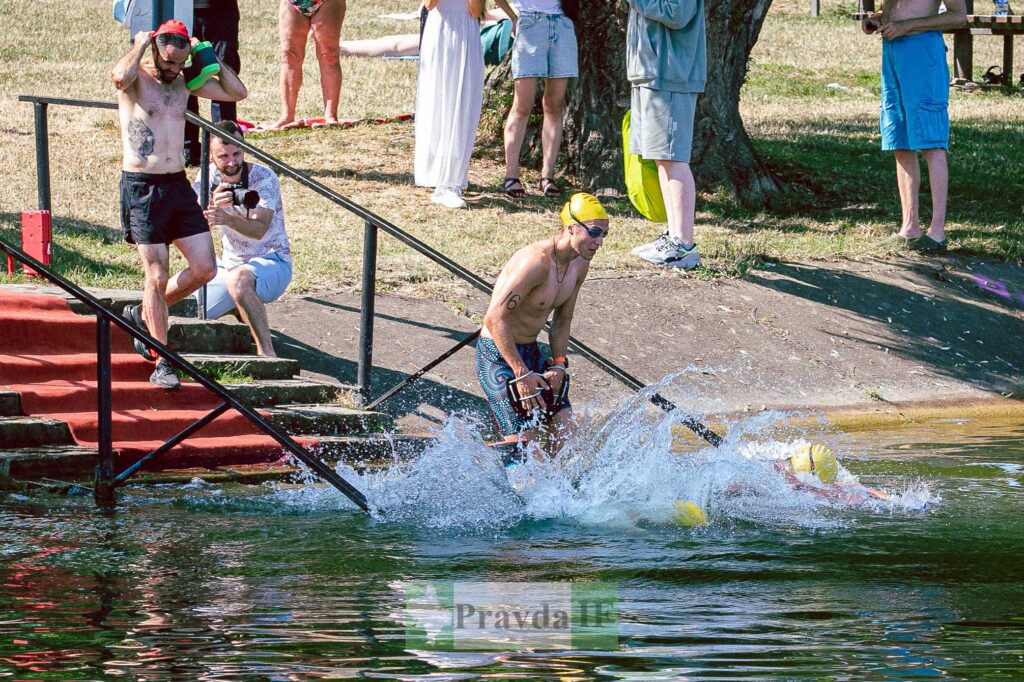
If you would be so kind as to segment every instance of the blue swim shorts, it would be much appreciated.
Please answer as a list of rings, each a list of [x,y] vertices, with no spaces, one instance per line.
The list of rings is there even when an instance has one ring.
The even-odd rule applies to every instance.
[[[949,76],[945,45],[941,32],[930,31],[883,41],[881,85],[881,111],[880,122],[883,151],[901,150],[947,149],[949,140],[949,118],[948,114]]]
[[[256,277],[256,292],[262,302],[267,303],[275,301],[284,293],[292,278],[292,265],[290,261],[276,253],[271,253],[261,257],[252,258],[244,264],[229,269],[219,260],[215,278],[207,284],[207,318],[212,320],[227,314],[237,307],[227,290],[227,279],[231,270],[241,266],[251,269]]]
[[[501,433],[506,436],[519,434],[523,431],[538,426],[539,416],[524,420],[514,409],[509,399],[506,386],[507,382],[515,378],[515,374],[501,355],[493,340],[485,338],[479,338],[476,343],[476,357],[477,377],[486,396],[494,418]],[[539,374],[547,370],[551,363],[547,348],[543,349],[536,343],[529,344],[517,344],[517,351],[530,370]],[[567,394],[560,403],[552,408],[555,412],[565,409],[572,409]]]
[[[523,12],[519,15],[517,31],[512,47],[512,59],[511,66],[513,79],[526,78],[574,78],[578,76],[578,51],[574,23],[563,14],[549,14],[533,12]]]

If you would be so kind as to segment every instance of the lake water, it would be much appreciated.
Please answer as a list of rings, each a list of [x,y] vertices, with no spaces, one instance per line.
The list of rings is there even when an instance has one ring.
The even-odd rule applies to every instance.
[[[702,449],[665,418],[633,403],[604,421],[557,466],[530,461],[508,475],[465,422],[451,421],[436,446],[417,460],[359,477],[347,470],[377,509],[373,518],[360,514],[334,491],[318,484],[245,486],[182,485],[125,489],[115,515],[100,515],[87,497],[5,495],[0,501],[0,679],[286,680],[364,678],[413,680],[516,679],[520,680],[810,678],[1024,678],[1024,427],[946,421],[908,429],[844,435],[824,424],[794,434],[777,414],[727,424],[729,439],[720,450]],[[510,582],[528,591],[603,583],[617,595],[616,645],[602,649],[573,648],[564,641],[526,646],[498,639],[472,650],[407,639],[409,586],[478,586]],[[851,477],[894,494],[887,502],[831,501],[791,487],[763,461],[783,455],[805,439],[824,442],[838,452]],[[670,521],[675,499],[693,500],[708,512],[708,526],[686,529]]]

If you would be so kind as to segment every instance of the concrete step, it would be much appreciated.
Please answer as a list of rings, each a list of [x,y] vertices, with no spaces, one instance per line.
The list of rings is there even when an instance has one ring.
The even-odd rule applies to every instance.
[[[89,484],[93,477],[98,455],[94,448],[71,445],[47,445],[34,447],[0,449],[0,486],[10,485],[11,478],[24,481],[52,478]],[[419,455],[431,442],[430,437],[405,435],[374,434],[318,437],[319,444],[310,448],[311,453],[332,465],[342,461],[358,468],[374,468]],[[131,478],[132,483],[184,483],[196,478],[217,482],[235,481],[256,483],[270,479],[306,478],[302,467],[290,456],[277,461],[258,464],[220,466],[213,469],[201,467],[168,469],[161,471],[143,471]]]
[[[252,407],[267,408],[296,403],[303,404],[329,404],[335,402],[340,394],[348,390],[348,387],[316,380],[315,379],[283,379],[256,381],[251,383],[225,384],[226,388]]]
[[[0,448],[29,448],[47,445],[69,445],[74,443],[68,424],[57,420],[37,417],[9,416],[0,418]]]
[[[431,437],[411,434],[391,434],[384,433],[358,436],[328,436],[316,437],[319,443],[310,450],[322,459],[332,463],[341,461],[354,466],[376,466],[413,457],[420,455],[433,440]]]
[[[250,355],[254,353],[254,346],[248,326],[240,322],[220,320],[216,321],[207,321],[190,318],[171,316],[168,337],[170,346],[179,353],[216,354],[235,354]]]
[[[383,413],[362,411],[334,405],[317,405],[290,405],[262,410],[274,423],[289,433],[298,433],[316,436],[336,436],[356,434],[380,433],[394,429],[394,417]]]
[[[297,360],[282,358],[274,358],[255,355],[224,355],[205,353],[191,353],[183,356],[206,374],[217,376],[231,375],[238,376],[245,376],[258,380],[290,379],[297,376],[301,369]]]
[[[9,483],[10,479],[29,480],[37,480],[43,478],[70,478],[82,481],[91,479],[97,462],[97,451],[91,448],[74,445],[47,445],[35,447],[18,449],[0,449],[0,486]]]
[[[20,396],[19,392],[8,390],[0,390],[0,417],[9,416],[17,416],[22,415]]]

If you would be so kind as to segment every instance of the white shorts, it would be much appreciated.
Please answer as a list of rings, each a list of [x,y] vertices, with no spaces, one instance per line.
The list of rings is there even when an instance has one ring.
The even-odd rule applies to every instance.
[[[256,277],[256,292],[261,301],[268,303],[275,301],[285,292],[292,278],[292,263],[275,252],[265,256],[253,258],[244,264],[228,269],[218,260],[217,274],[213,280],[207,284],[207,319],[216,319],[229,313],[237,307],[227,290],[227,279],[230,271],[239,268],[248,268],[253,271]]]

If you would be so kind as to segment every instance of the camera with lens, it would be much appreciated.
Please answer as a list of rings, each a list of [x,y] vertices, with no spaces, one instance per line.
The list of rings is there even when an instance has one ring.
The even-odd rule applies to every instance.
[[[260,199],[258,192],[248,188],[243,182],[235,182],[227,185],[231,192],[233,206],[241,206],[247,209],[253,209],[257,207]]]

